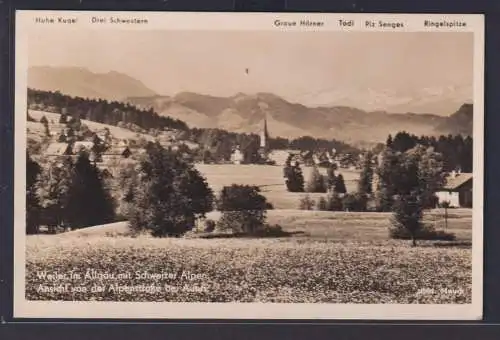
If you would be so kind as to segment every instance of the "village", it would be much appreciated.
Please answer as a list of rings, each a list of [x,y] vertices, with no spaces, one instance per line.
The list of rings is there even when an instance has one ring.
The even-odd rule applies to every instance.
[[[301,165],[308,174],[312,168],[317,168],[324,175],[329,167],[340,173],[346,173],[348,191],[355,191],[360,169],[365,160],[366,154],[339,153],[334,149],[322,149],[308,150],[288,149],[274,150],[269,146],[270,134],[265,116],[259,132],[259,162],[254,164],[246,162],[243,152],[238,145],[233,146],[231,155],[228,160],[216,163],[212,161],[206,163],[203,158],[192,157],[200,153],[200,145],[181,138],[175,130],[166,128],[160,131],[145,131],[136,126],[127,126],[115,127],[70,117],[65,111],[59,113],[30,110],[31,124],[28,128],[28,137],[33,134],[35,126],[43,135],[43,147],[39,155],[33,157],[48,161],[60,160],[66,157],[75,160],[80,152],[85,151],[95,166],[100,169],[103,176],[109,178],[117,177],[124,166],[136,164],[144,154],[147,142],[157,142],[163,147],[179,152],[185,157],[194,161],[200,169],[210,169],[210,165],[246,166],[255,165],[283,168],[287,162]],[[472,206],[472,173],[466,173],[457,169],[449,173],[443,187],[435,193],[437,200],[436,205],[452,208],[466,208]],[[382,163],[382,152],[371,154],[371,161],[374,166]],[[283,187],[283,180],[276,178],[272,185]],[[377,177],[375,173],[373,180],[374,191],[377,184]],[[237,170],[231,167],[235,172],[234,176],[237,180]],[[257,177],[254,184],[260,184]]]

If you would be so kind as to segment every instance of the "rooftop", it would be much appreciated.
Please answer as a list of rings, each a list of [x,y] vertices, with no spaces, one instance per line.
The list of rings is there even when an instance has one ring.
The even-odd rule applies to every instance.
[[[473,178],[473,174],[471,173],[459,173],[453,174],[453,173],[448,176],[446,180],[446,184],[444,185],[443,189],[448,190],[455,190],[457,189],[466,183]]]

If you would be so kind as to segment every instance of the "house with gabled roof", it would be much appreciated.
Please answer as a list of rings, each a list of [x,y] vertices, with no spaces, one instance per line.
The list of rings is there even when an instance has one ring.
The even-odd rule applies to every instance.
[[[82,151],[85,151],[90,153],[93,149],[94,143],[89,141],[75,141],[73,147],[73,153],[76,154],[77,154]]]
[[[452,171],[446,179],[445,185],[436,192],[439,204],[448,203],[450,207],[456,208],[463,207],[472,207],[472,203],[473,195],[472,191],[473,189],[473,173],[464,173]]]
[[[44,154],[50,157],[68,156],[72,154],[72,149],[70,144],[68,143],[61,143],[56,142],[49,144]]]

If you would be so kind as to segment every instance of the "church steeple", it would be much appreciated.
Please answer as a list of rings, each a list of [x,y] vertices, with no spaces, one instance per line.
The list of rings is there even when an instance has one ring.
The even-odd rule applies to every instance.
[[[267,149],[268,139],[269,138],[267,126],[267,113],[264,118],[263,127],[260,138],[260,147],[264,149]]]

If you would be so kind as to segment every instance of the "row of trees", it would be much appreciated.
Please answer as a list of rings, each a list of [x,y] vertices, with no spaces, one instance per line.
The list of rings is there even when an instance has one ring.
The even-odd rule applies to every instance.
[[[117,126],[119,122],[134,124],[146,130],[168,128],[182,130],[188,130],[187,124],[180,120],[158,115],[152,109],[146,110],[141,110],[131,104],[113,101],[111,102],[100,99],[92,99],[68,96],[58,92],[54,92],[28,89],[28,104],[33,108],[52,110],[59,113],[105,124]]]
[[[431,147],[442,156],[443,168],[444,171],[451,171],[459,169],[465,172],[472,172],[473,154],[473,140],[471,136],[451,135],[435,137],[431,136],[418,136],[404,132],[398,132],[394,137],[389,136],[386,142],[386,146],[397,152],[405,152],[416,147],[418,144],[427,147]]]
[[[313,167],[309,179],[305,182],[302,170],[298,162],[292,163],[293,156],[291,154],[287,159],[283,171],[286,187],[289,192],[299,192],[320,193],[324,193],[328,191],[334,192],[338,194],[344,194],[347,192],[344,180],[342,174],[335,175],[335,166],[330,166],[327,170],[327,175],[325,176],[320,173],[317,167]]]
[[[220,129],[204,129],[192,128],[185,136],[185,138],[197,143],[201,146],[205,161],[228,161],[230,158],[235,146],[239,146],[244,156],[245,163],[259,163],[263,161],[259,153],[260,145],[260,137],[256,134],[248,134],[231,132]],[[330,150],[334,149],[338,152],[356,154],[361,151],[345,143],[335,140],[318,139],[306,136],[291,140],[286,138],[279,137],[275,138],[271,137],[268,141],[268,147],[272,150],[282,150],[291,149],[304,151],[309,150]]]
[[[27,161],[26,174],[27,178],[26,199],[27,212],[26,217],[26,233],[31,234],[38,233],[40,225],[47,225],[52,232],[59,226],[73,229],[111,222],[115,220],[115,205],[109,190],[105,184],[100,171],[89,160],[88,154],[82,151],[74,163],[70,158],[64,158],[42,165],[32,159],[31,155],[27,152]]]
[[[368,197],[359,193],[340,195],[336,192],[332,192],[325,197],[321,197],[316,201],[312,199],[309,195],[307,195],[301,199],[299,205],[299,209],[304,210],[313,210],[315,209],[321,211],[336,211],[359,212],[366,211],[367,205],[367,201]]]

